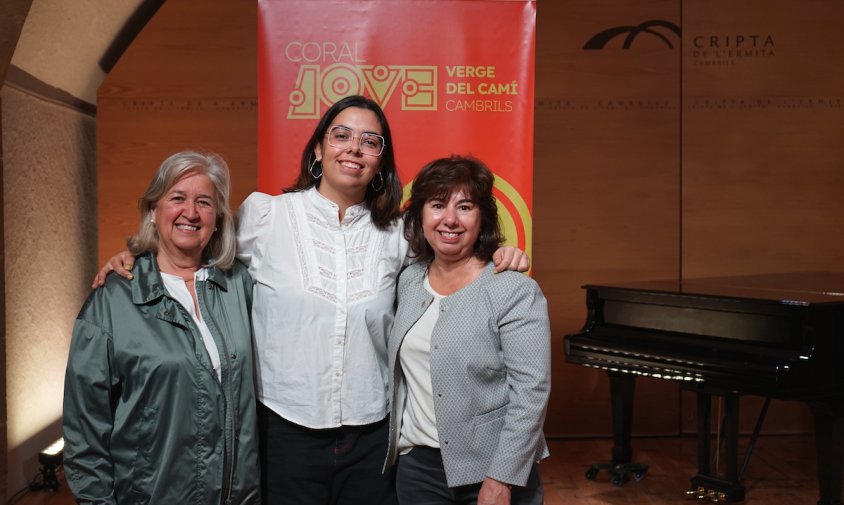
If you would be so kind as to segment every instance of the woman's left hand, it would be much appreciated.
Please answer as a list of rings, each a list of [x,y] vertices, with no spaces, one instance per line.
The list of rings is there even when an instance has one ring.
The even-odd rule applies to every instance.
[[[478,495],[477,505],[510,505],[511,501],[511,485],[486,477],[483,482]]]
[[[527,272],[530,266],[530,259],[525,251],[513,246],[501,246],[494,252],[493,257],[494,269],[496,273],[506,270],[513,270],[521,272]]]

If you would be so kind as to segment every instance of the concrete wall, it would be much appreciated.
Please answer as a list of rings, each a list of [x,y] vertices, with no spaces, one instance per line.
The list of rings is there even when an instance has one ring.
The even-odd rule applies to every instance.
[[[1,89],[5,231],[6,363],[6,402],[8,414],[7,491],[9,495],[24,487],[38,472],[37,453],[58,437],[62,405],[62,387],[69,340],[74,319],[86,295],[96,268],[96,210],[95,119],[68,107],[47,101],[26,91],[5,86]]]

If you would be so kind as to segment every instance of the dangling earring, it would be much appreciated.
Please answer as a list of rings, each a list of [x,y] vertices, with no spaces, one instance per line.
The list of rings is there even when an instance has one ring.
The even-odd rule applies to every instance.
[[[315,159],[314,159],[309,168],[309,172],[313,179],[318,180],[323,174],[322,168],[321,165],[321,160]],[[315,175],[314,170],[316,162],[320,162],[320,166],[319,173]]]
[[[372,189],[376,192],[380,191],[384,186],[384,180],[382,175],[381,172],[377,172],[375,177],[378,177],[379,182],[376,188],[375,179],[374,177],[371,182]]]

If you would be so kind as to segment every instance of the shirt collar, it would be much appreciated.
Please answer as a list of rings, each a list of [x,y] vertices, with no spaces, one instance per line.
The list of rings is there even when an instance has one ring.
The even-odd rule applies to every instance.
[[[167,292],[159,269],[154,254],[148,252],[141,255],[136,258],[133,270],[134,279],[131,283],[132,289],[132,302],[139,305],[148,303],[167,294]],[[216,284],[223,290],[227,290],[228,277],[225,272],[218,268],[214,267],[206,268],[207,272],[207,281]]]
[[[307,197],[317,210],[322,218],[331,223],[336,223],[338,218],[339,206],[335,203],[321,194],[315,186],[305,192]],[[355,222],[363,216],[369,215],[369,211],[365,202],[348,207],[344,215],[344,219],[346,223]]]

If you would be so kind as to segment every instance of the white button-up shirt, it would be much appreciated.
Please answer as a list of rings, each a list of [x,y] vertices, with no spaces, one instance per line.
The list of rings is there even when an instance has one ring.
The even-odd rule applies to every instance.
[[[247,264],[255,282],[253,317],[257,371],[257,398],[265,405],[289,421],[314,429],[366,424],[382,420],[388,413],[386,344],[393,321],[396,279],[407,256],[408,247],[399,222],[386,231],[378,230],[371,221],[369,210],[363,204],[348,208],[341,223],[338,206],[313,189],[276,196],[254,193],[245,200],[238,214],[238,257]]]

